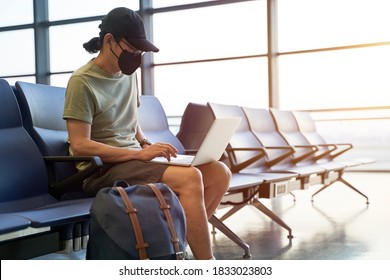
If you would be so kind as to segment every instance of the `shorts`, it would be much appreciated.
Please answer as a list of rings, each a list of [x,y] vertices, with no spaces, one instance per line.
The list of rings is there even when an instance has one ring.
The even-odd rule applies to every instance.
[[[136,160],[132,160],[125,162],[121,163],[109,164],[105,164],[99,172],[93,175],[85,180],[83,186],[84,191],[88,194],[94,196],[101,189],[107,187],[111,187],[115,181],[120,180],[124,180],[130,185],[153,183],[157,183],[161,178],[165,171],[168,167],[168,165],[152,162],[148,162]]]

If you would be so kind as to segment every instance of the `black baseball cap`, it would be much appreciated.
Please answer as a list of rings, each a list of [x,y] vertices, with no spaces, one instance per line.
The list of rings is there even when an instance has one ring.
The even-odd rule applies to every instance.
[[[137,13],[132,10],[125,7],[121,7],[111,10],[102,20],[102,22],[99,26],[102,34],[111,33],[118,36],[123,37],[132,45],[139,50],[147,52],[148,51],[158,52],[160,50],[150,42],[146,37],[145,29],[144,24],[141,18]]]

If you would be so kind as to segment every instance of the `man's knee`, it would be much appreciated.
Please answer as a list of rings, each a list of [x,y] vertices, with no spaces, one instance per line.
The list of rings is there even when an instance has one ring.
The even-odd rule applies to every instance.
[[[203,192],[202,174],[199,169],[193,167],[189,167],[188,169],[187,167],[187,171],[183,178],[186,183],[192,188],[194,192]]]
[[[215,161],[211,163],[210,169],[212,176],[218,183],[218,185],[226,191],[228,190],[232,174],[229,168],[223,162],[217,161]]]
[[[230,181],[232,174],[231,170],[228,167],[225,163],[219,161],[215,162],[218,164],[221,170],[220,172],[221,172],[226,179]]]
[[[176,192],[180,194],[185,194],[197,196],[199,195],[203,195],[203,191],[202,174],[197,168],[191,167],[171,167],[166,175],[162,178],[162,182],[167,184]]]

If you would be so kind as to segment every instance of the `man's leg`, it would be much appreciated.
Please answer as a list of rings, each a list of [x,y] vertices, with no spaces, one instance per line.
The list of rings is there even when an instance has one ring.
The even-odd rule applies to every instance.
[[[215,161],[210,163],[196,167],[201,171],[203,177],[205,205],[207,213],[207,217],[210,218],[215,211],[219,205],[223,197],[226,193],[229,187],[230,183],[231,176],[231,172],[228,168],[223,162]]]
[[[204,195],[202,174],[197,168],[189,167],[185,167],[169,166],[164,173],[160,181],[161,182],[167,184],[174,192],[178,193],[180,201],[186,214],[187,226],[187,240],[190,246],[195,259],[211,259],[213,255],[211,248],[210,234],[208,228],[208,219],[204,202]]]

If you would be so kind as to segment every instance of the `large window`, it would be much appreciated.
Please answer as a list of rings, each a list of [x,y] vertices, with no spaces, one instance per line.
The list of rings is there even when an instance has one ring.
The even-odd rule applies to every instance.
[[[155,68],[155,80],[156,94],[162,103],[168,115],[173,116],[180,116],[189,102],[204,103],[208,101],[229,104],[239,104],[249,106],[266,107],[268,102],[267,94],[268,90],[267,85],[267,58],[257,58],[253,59],[248,59],[226,60],[215,62],[210,62],[173,65]]]
[[[139,5],[138,1],[132,0],[116,0],[112,1],[102,0],[49,0],[49,20],[54,21],[66,19],[82,18],[105,14],[113,8],[122,6],[130,8],[134,10],[139,10]]]
[[[196,3],[210,1],[216,1],[214,0],[153,0],[153,6],[154,8],[167,7],[177,5],[191,4]]]
[[[0,76],[25,75],[27,74],[34,75],[35,71],[35,59],[34,34],[34,30],[31,28],[27,29],[24,29],[12,31],[0,32]]]
[[[280,107],[287,109],[302,109],[307,110],[320,109],[362,107],[390,106],[390,83],[388,77],[388,71],[390,63],[390,45],[386,46],[371,47],[333,51],[316,52],[290,55],[284,55],[279,58],[279,79]]]
[[[23,24],[28,24],[33,23],[33,0],[18,0],[6,1],[2,0],[0,4],[1,7],[0,12],[0,27],[20,25]]]
[[[161,49],[155,56],[155,63],[160,63],[180,61],[188,61],[208,59],[223,58],[252,55],[267,54],[267,32],[266,9],[266,1],[254,1],[241,3],[177,11],[173,12],[157,13],[153,16],[154,26],[154,42]]]
[[[160,52],[154,55],[155,69],[155,95],[161,100],[168,115],[181,115],[188,102],[194,102],[205,103],[206,101],[263,106],[268,106],[267,43],[267,1],[249,1],[239,3],[155,13],[153,17],[154,28],[153,32],[155,44],[160,48]]]
[[[279,107],[286,109],[323,109],[380,106],[390,106],[390,84],[387,77],[390,60],[390,33],[387,28],[390,24],[390,18],[387,13],[390,3],[386,0],[284,0],[278,0],[278,16],[279,76]]]
[[[66,25],[54,26],[49,29],[50,34],[50,68],[52,72],[71,71],[85,64],[93,55],[89,54],[83,47],[83,43],[87,42],[92,38],[98,36],[99,31],[98,27],[99,23],[97,20],[92,22]]]
[[[387,27],[390,26],[390,18],[388,15],[390,4],[389,0],[277,0],[278,18],[279,48],[279,52],[284,52],[325,48],[330,47],[372,43],[390,41],[390,33]]]

